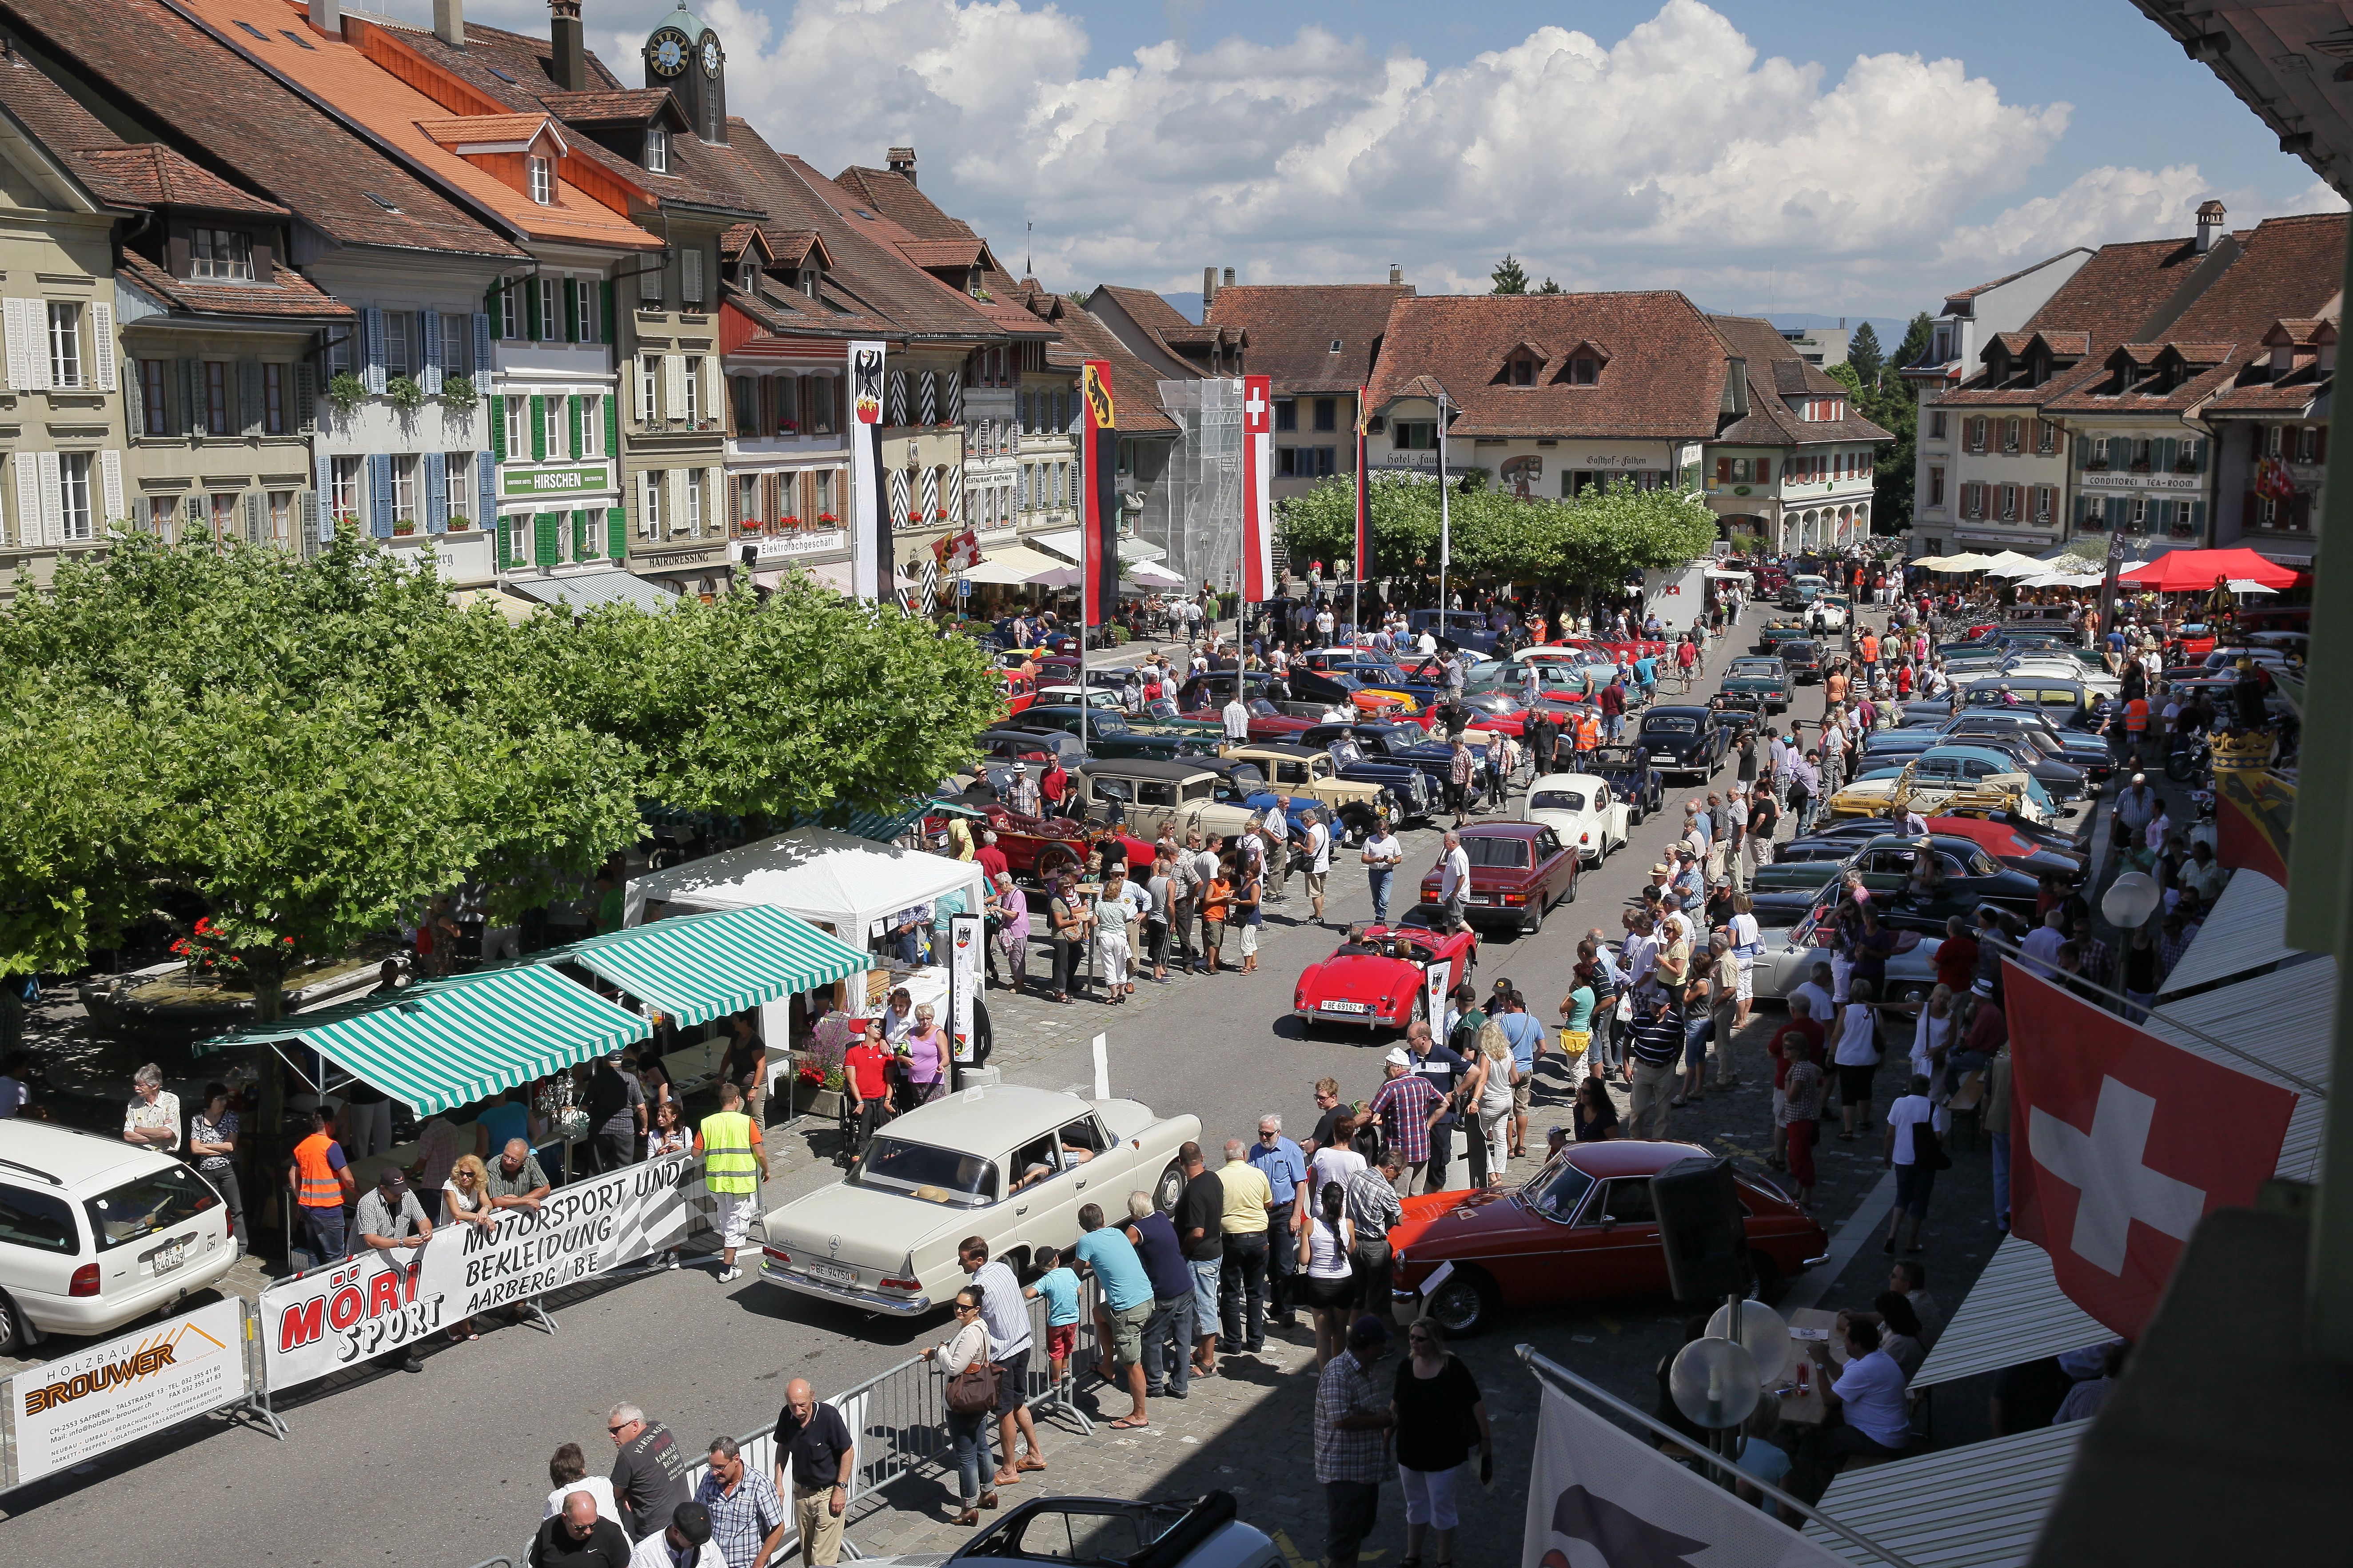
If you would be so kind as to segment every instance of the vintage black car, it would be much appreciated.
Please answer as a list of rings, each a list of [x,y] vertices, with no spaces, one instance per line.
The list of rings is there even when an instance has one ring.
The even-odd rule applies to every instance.
[[[1703,781],[1720,770],[1726,757],[1730,732],[1716,710],[1692,705],[1656,705],[1644,710],[1637,741],[1651,764],[1666,773],[1685,773]]]
[[[1777,860],[1757,871],[1751,898],[1797,891],[1816,893],[1851,870],[1858,872],[1875,900],[1931,917],[1970,913],[1986,903],[2031,918],[2041,891],[2037,877],[2009,868],[1972,840],[1955,835],[1932,834],[1925,849],[1918,837],[1890,834],[1870,840],[1842,859]],[[1926,890],[1915,888],[1911,876],[1924,854],[1934,855],[1934,879]]]
[[[1824,657],[1821,643],[1808,637],[1788,640],[1779,644],[1774,654],[1781,660],[1793,684],[1820,683],[1824,676]]]
[[[1093,756],[1105,759],[1144,758],[1166,761],[1215,755],[1219,748],[1216,735],[1190,732],[1147,731],[1132,726],[1116,711],[1091,709],[1085,712],[1085,745]],[[1000,723],[997,730],[1079,734],[1082,710],[1075,706],[1033,706]]]
[[[1664,809],[1664,777],[1651,763],[1646,751],[1640,746],[1609,745],[1596,749],[1591,765],[1586,771],[1607,781],[1630,807],[1630,820],[1638,825],[1650,814]]]

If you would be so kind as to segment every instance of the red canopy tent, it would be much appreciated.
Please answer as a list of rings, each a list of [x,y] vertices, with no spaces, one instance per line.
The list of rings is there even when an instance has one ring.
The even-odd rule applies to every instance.
[[[2295,569],[2281,565],[2246,547],[2226,549],[2177,550],[2165,552],[2135,570],[2119,575],[2119,582],[2158,592],[2199,592],[2211,589],[2218,577],[2228,580],[2252,580],[2272,589],[2284,589],[2295,584],[2302,575]]]

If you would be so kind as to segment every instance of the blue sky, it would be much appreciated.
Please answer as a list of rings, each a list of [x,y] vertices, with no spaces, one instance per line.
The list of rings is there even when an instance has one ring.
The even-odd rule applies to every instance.
[[[708,0],[695,10],[728,41],[732,108],[828,173],[912,141],[925,188],[1018,263],[1030,221],[1039,277],[1060,289],[1116,280],[1175,293],[1198,289],[1202,265],[1234,266],[1248,281],[1379,280],[1394,262],[1425,291],[1478,289],[1503,251],[1574,288],[1679,287],[1713,309],[1893,319],[2069,246],[2185,233],[2197,203],[2219,195],[2237,223],[2342,205],[2217,81],[2124,0],[1980,0],[1968,6],[1859,0],[1596,0],[1573,7],[1496,0],[1477,6],[1382,0],[1182,0],[1116,5],[1029,0]],[[634,86],[636,45],[673,0],[586,0],[591,42]],[[543,33],[545,0],[469,0],[473,18]],[[395,14],[428,21],[431,0],[377,0]]]

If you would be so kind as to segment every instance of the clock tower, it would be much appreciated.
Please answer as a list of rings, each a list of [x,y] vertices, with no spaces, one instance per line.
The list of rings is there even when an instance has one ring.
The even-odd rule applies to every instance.
[[[646,86],[670,89],[697,134],[705,142],[724,143],[727,139],[724,78],[725,58],[718,35],[681,6],[668,16],[649,34],[643,53]]]

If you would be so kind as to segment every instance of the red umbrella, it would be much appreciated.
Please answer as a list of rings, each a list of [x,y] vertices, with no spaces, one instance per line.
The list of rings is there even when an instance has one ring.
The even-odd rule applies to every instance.
[[[2211,589],[2217,579],[2253,580],[2273,589],[2285,589],[2299,580],[2296,570],[2274,563],[2250,548],[2240,547],[2228,549],[2175,550],[2160,555],[2133,572],[2122,574],[2118,581],[2160,592],[2195,592]]]

